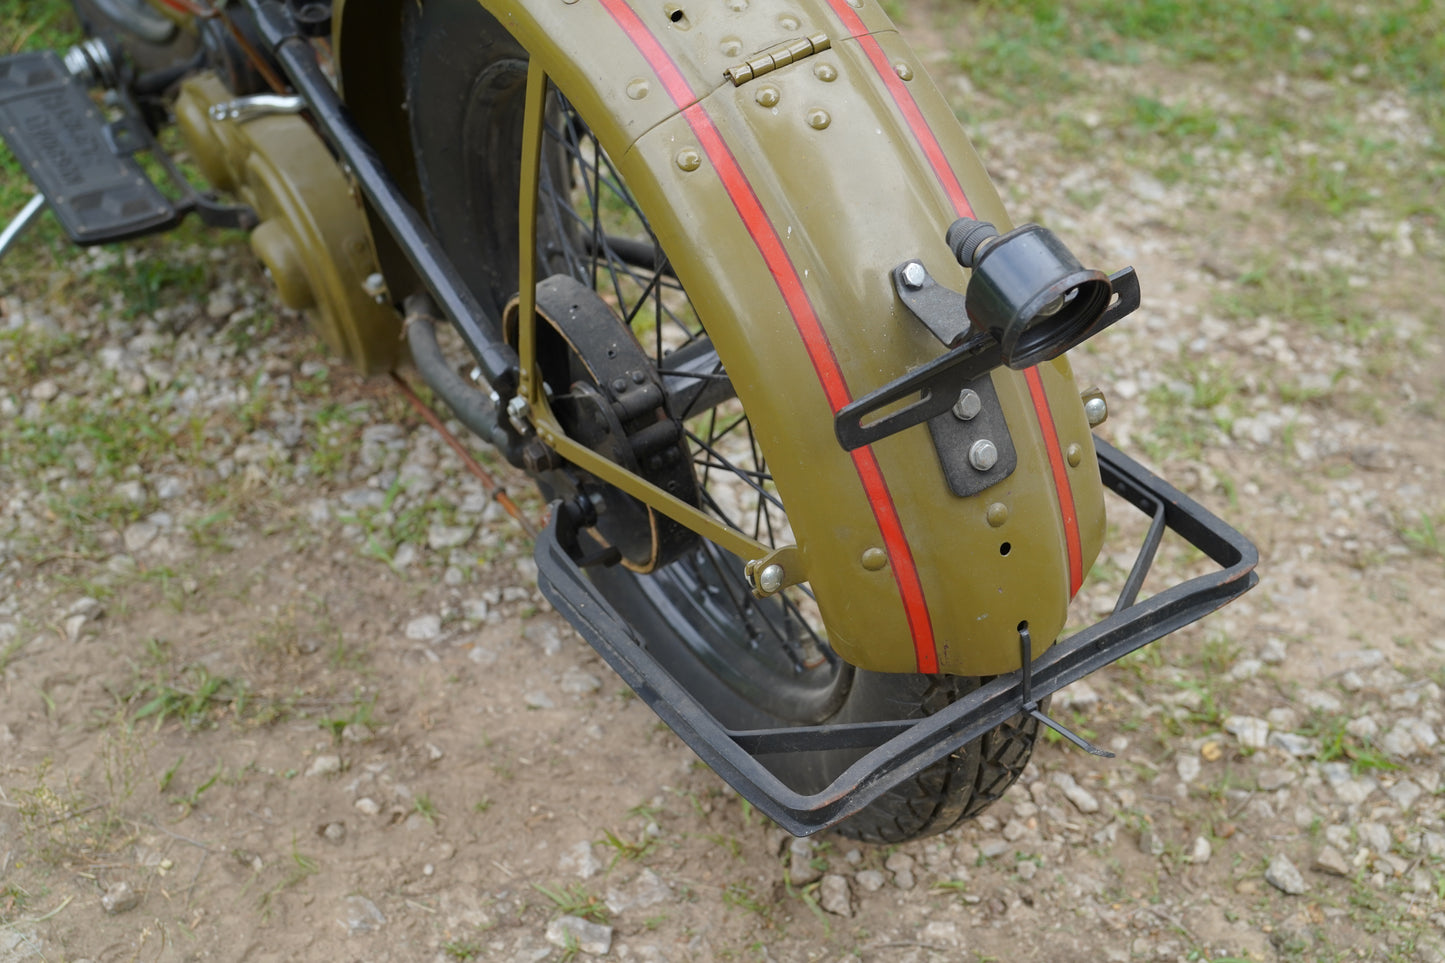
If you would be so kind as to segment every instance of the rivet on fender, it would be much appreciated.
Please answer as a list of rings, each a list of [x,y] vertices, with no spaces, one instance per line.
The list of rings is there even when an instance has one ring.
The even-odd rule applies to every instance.
[[[990,526],[996,528],[1000,527],[1007,522],[1009,515],[1009,508],[1003,503],[995,502],[988,506],[985,513],[985,518]]]
[[[775,107],[780,101],[780,92],[778,88],[770,84],[759,87],[755,97],[756,102],[761,106],[768,108]]]
[[[894,71],[899,78],[904,81],[910,81],[913,77],[913,71],[910,65],[903,62],[899,62],[894,65]]]
[[[1068,463],[1071,467],[1078,467],[1082,461],[1083,451],[1081,446],[1076,443],[1069,445],[1066,452],[1066,456]]]
[[[640,78],[636,78],[629,82],[626,89],[628,97],[633,100],[641,100],[647,96],[650,91],[650,86],[647,80]]]
[[[827,111],[821,108],[816,108],[808,112],[807,119],[809,126],[816,130],[825,130],[831,123],[831,116]]]
[[[701,154],[694,148],[684,148],[677,153],[675,160],[678,167],[684,171],[690,172],[696,170],[700,167],[702,160]]]
[[[879,571],[886,567],[888,562],[887,555],[883,549],[876,547],[870,547],[861,554],[861,563],[864,569],[871,571]]]
[[[814,69],[814,74],[816,78],[823,82],[832,82],[837,79],[838,74],[837,70],[832,64],[820,63]]]

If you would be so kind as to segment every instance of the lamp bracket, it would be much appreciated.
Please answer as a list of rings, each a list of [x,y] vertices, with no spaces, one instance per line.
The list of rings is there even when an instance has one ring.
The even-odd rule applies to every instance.
[[[962,307],[965,296],[934,281],[916,259],[895,267],[891,274],[903,303],[950,351],[894,379],[840,409],[835,417],[835,434],[842,448],[850,451],[878,441],[949,411],[966,385],[1004,363],[1000,345],[990,334],[973,330]],[[1140,302],[1139,284],[1133,267],[1127,267],[1109,276],[1112,299],[1098,319],[1063,349],[1071,349],[1136,310]],[[916,396],[906,407],[878,418],[876,413],[910,398]]]

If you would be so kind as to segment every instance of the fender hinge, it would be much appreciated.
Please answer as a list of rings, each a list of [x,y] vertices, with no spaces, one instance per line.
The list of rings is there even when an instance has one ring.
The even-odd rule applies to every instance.
[[[830,48],[832,42],[826,34],[821,32],[811,36],[783,43],[738,65],[726,69],[723,74],[736,87],[772,71]]]

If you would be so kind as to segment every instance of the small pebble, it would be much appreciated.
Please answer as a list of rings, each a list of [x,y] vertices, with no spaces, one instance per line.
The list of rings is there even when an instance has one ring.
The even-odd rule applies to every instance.
[[[1273,856],[1265,873],[1265,880],[1272,886],[1289,895],[1301,895],[1308,891],[1308,887],[1299,871],[1286,855],[1281,853]]]
[[[333,775],[339,773],[342,769],[342,761],[338,755],[318,755],[308,768],[305,774],[307,777]]]
[[[101,898],[102,909],[109,915],[116,915],[127,912],[138,906],[141,900],[141,894],[134,889],[129,882],[121,881],[112,884],[107,887]]]
[[[841,917],[850,918],[853,914],[851,893],[847,877],[837,874],[827,874],[822,877],[819,889],[819,904],[824,911]]]
[[[565,948],[574,947],[584,953],[594,956],[604,956],[609,953],[614,932],[610,926],[596,923],[574,916],[564,916],[550,922],[546,928],[545,939],[554,946]]]

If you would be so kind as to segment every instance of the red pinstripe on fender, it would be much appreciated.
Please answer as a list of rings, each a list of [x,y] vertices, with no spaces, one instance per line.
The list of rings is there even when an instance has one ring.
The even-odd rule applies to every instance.
[[[700,148],[721,178],[724,187],[765,262],[789,310],[826,397],[835,414],[852,400],[845,378],[798,273],[749,181],[678,67],[647,26],[623,0],[600,0],[601,4],[647,60],[698,139]],[[864,447],[850,454],[875,517],[909,624],[919,673],[937,673],[938,666],[933,629],[920,578],[895,505],[880,468],[871,450]]]
[[[959,217],[973,217],[974,213],[953,170],[906,84],[899,77],[876,38],[871,35],[855,10],[844,0],[827,0],[851,37],[857,41],[885,85]],[[1074,501],[1055,424],[1038,369],[1033,367],[1024,373],[1046,448],[1064,529],[1070,576],[1070,599],[1078,592],[1082,582],[1082,549]]]

